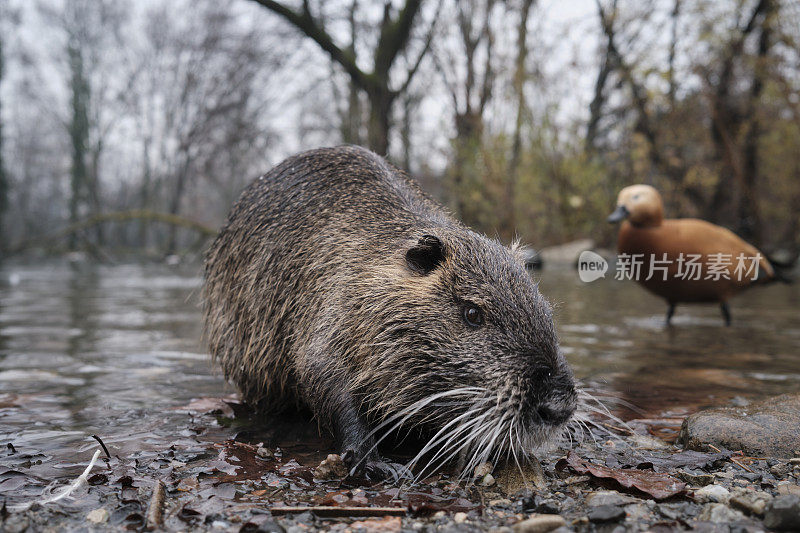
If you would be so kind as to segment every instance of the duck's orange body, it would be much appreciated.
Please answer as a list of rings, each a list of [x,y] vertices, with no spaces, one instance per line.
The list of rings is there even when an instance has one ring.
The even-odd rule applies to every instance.
[[[627,262],[626,267],[637,281],[651,292],[665,299],[669,305],[667,320],[668,324],[677,303],[720,303],[726,323],[730,323],[727,300],[749,286],[771,280],[776,276],[768,259],[760,251],[725,228],[697,219],[663,219],[663,209],[660,196],[654,188],[644,185],[634,185],[620,191],[617,210],[608,218],[610,222],[624,220],[619,231],[618,244],[619,259]]]

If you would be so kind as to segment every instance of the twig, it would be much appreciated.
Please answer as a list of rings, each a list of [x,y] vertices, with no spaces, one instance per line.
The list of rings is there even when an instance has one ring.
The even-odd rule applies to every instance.
[[[160,480],[156,480],[146,514],[146,528],[151,529],[157,529],[163,524],[163,507],[165,496],[165,488],[164,483]]]
[[[731,456],[729,456],[728,459],[735,464],[739,466],[745,470],[751,473],[755,473],[755,471],[751,469]],[[715,445],[708,444],[708,447],[719,453],[723,453],[720,449],[714,446]]]
[[[106,455],[109,459],[111,458],[110,454],[106,446],[99,436],[97,435],[91,435],[91,437],[95,439],[101,446]]]
[[[89,464],[81,475],[67,488],[56,495],[51,497],[42,499],[37,503],[44,504],[51,503],[62,499],[68,496],[86,482],[89,474],[96,463],[102,450],[96,450]]]
[[[633,430],[619,427],[603,422],[599,422],[603,425],[607,427],[618,431],[623,433],[634,434],[636,433]]]
[[[310,512],[322,517],[348,517],[361,516],[365,517],[384,516],[388,515],[395,516],[406,516],[406,509],[399,507],[373,507],[335,506],[311,506],[309,507],[271,507],[270,511],[273,516]]]

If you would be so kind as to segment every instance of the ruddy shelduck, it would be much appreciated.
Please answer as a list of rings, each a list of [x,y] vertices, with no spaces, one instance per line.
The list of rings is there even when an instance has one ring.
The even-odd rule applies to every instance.
[[[638,184],[624,188],[618,195],[616,210],[608,217],[608,222],[614,223],[622,221],[618,238],[618,260],[626,276],[637,281],[651,292],[665,299],[668,304],[666,319],[668,326],[678,303],[719,303],[726,325],[730,325],[731,319],[728,301],[731,297],[750,286],[775,280],[788,281],[767,256],[726,228],[698,219],[663,219],[663,200],[657,190],[649,185]]]

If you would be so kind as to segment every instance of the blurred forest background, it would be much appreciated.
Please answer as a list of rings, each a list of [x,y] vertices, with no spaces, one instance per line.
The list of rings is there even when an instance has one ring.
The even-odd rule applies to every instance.
[[[291,153],[318,146],[352,143],[368,146],[409,171],[468,224],[488,234],[542,246],[588,236],[605,245],[613,242],[614,229],[604,222],[621,187],[638,182],[653,184],[664,194],[669,216],[698,216],[724,225],[767,250],[798,250],[800,227],[800,2],[785,0],[609,0],[562,2],[551,0],[306,0],[151,0],[140,2],[105,0],[0,1],[0,245],[5,255],[37,247],[53,252],[79,250],[159,256],[200,249],[246,184]]]

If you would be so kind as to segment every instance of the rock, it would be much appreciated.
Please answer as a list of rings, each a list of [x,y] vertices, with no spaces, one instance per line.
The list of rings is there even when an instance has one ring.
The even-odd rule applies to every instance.
[[[624,507],[625,514],[627,523],[633,523],[649,521],[652,511],[650,507],[646,504],[631,504]],[[651,499],[648,501],[654,504]]]
[[[667,519],[674,520],[680,518],[685,520],[686,517],[694,517],[699,513],[700,507],[694,503],[686,502],[681,502],[677,503],[661,503],[656,505],[656,511]]]
[[[663,441],[647,435],[634,434],[628,437],[628,440],[635,448],[645,450],[661,450],[670,447]]]
[[[763,516],[767,505],[771,502],[773,498],[769,493],[758,491],[743,491],[731,497],[729,502],[731,506],[744,512],[752,515]]]
[[[695,491],[694,496],[695,501],[702,503],[711,502],[728,503],[730,496],[730,492],[724,487],[720,485],[707,485]]]
[[[751,403],[750,400],[740,396],[735,396],[735,397],[731,399],[731,405],[735,407],[746,407]]]
[[[507,494],[513,494],[519,492],[524,489],[532,490],[545,488],[547,485],[541,465],[539,461],[536,457],[531,456],[527,461],[521,462],[521,466],[507,464],[496,469],[493,474],[497,482],[498,487]]]
[[[586,503],[589,507],[608,506],[606,505],[617,506],[622,506],[634,503],[639,503],[643,500],[629,496],[623,494],[619,492],[611,490],[591,492],[586,497]]]
[[[790,464],[781,462],[774,465],[770,468],[770,473],[777,478],[783,478],[787,476],[790,472],[792,468]]]
[[[89,512],[86,517],[86,520],[95,524],[101,524],[107,522],[110,516],[108,511],[104,508],[99,508]]]
[[[475,467],[474,473],[474,477],[479,478],[484,478],[486,475],[491,474],[494,468],[492,464],[488,462],[484,462]]]
[[[20,513],[15,513],[8,516],[0,522],[0,526],[5,533],[22,533],[28,530],[30,524],[29,519]],[[1,508],[5,510],[5,507]],[[1,513],[0,517],[2,517]]]
[[[522,500],[522,510],[525,511],[543,514],[558,514],[561,510],[561,505],[557,500],[544,498],[538,494],[536,495],[529,495]]]
[[[800,496],[800,486],[788,481],[783,482],[779,482],[777,486],[777,490],[780,495],[795,495]]]
[[[348,475],[348,470],[340,456],[336,454],[329,454],[318,466],[313,473],[314,478],[322,480],[339,479],[343,478]]]
[[[494,485],[496,481],[492,474],[486,474],[480,481],[478,484],[481,486],[486,487],[490,487]]]
[[[716,523],[731,523],[746,519],[744,515],[740,512],[730,508],[721,503],[710,503],[705,505],[702,511],[697,518],[700,521],[706,521]]]
[[[800,496],[794,495],[782,495],[775,498],[767,507],[764,514],[764,525],[769,528],[781,531],[796,531],[800,530]]]
[[[265,521],[258,525],[256,533],[285,533],[286,530],[278,523],[273,521]]]
[[[374,533],[400,533],[402,526],[402,521],[400,517],[394,517],[389,516],[381,518],[369,519],[361,521],[357,521],[350,524],[350,528],[353,530],[365,530]]]
[[[463,512],[457,512],[453,517],[454,522],[458,524],[464,523],[467,519],[467,513]]]
[[[751,456],[779,457],[788,459],[797,456],[800,446],[797,437],[800,432],[800,394],[787,394],[750,404],[746,407],[728,407],[705,410],[690,416],[684,420],[679,438],[685,447],[696,450],[705,450],[707,443],[732,450],[740,450]]]
[[[715,477],[711,474],[695,474],[681,470],[676,473],[675,476],[691,485],[700,487],[708,485],[714,482]]]
[[[590,508],[587,514],[589,521],[594,522],[608,522],[617,521],[625,517],[625,511],[620,507],[612,505],[601,505],[596,507]]]
[[[566,526],[566,521],[560,515],[552,515],[542,514],[540,515],[534,515],[527,519],[513,525],[512,528],[515,533],[544,533],[549,532],[560,527]]]
[[[274,453],[269,449],[265,447],[260,443],[257,448],[256,455],[260,458],[266,460],[270,460],[274,459]]]
[[[574,267],[577,263],[579,255],[584,251],[593,249],[595,244],[593,240],[589,239],[582,239],[560,245],[544,248],[538,251],[545,268],[555,265],[569,265]]]

